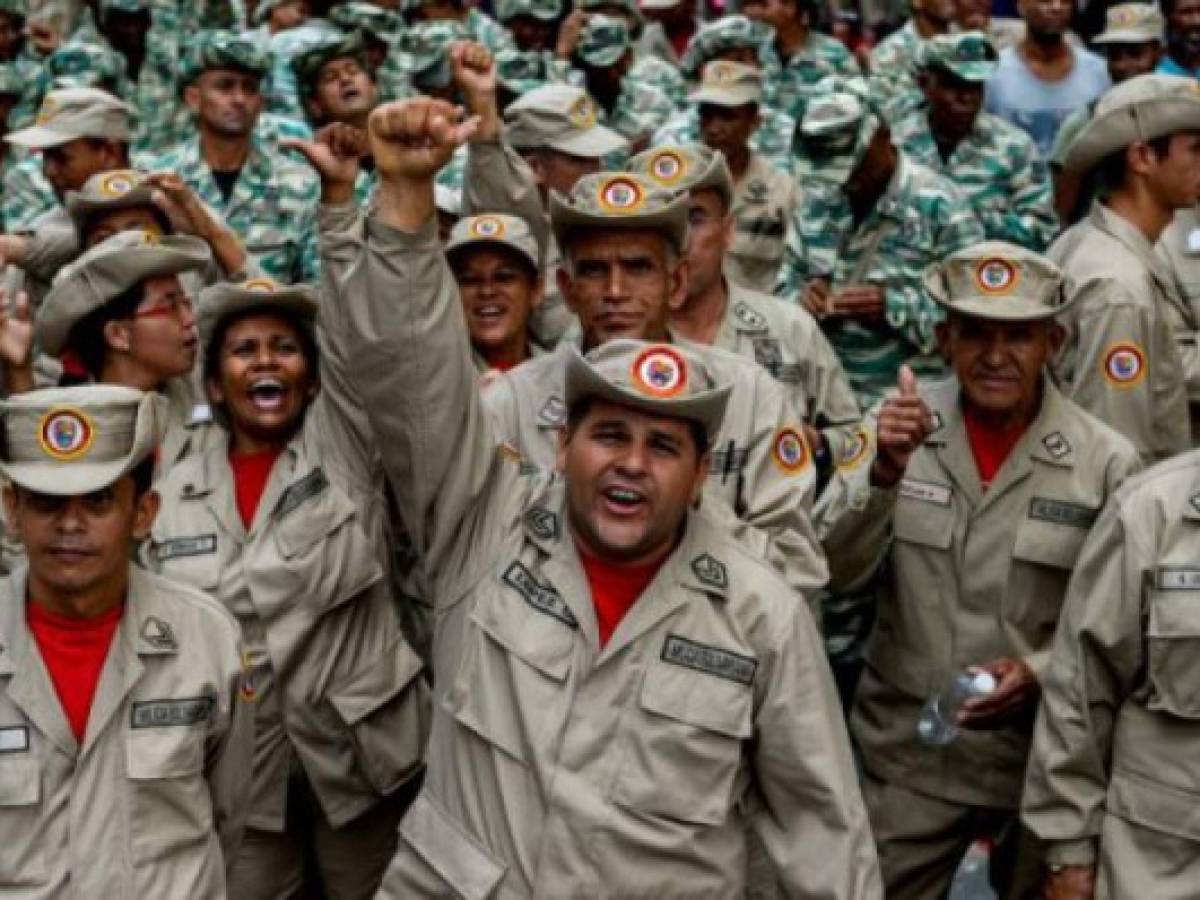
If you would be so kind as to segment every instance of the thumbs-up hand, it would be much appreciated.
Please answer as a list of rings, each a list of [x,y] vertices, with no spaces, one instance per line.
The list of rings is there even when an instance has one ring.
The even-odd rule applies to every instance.
[[[911,369],[906,365],[900,367],[898,378],[898,394],[885,399],[879,414],[877,428],[877,454],[871,470],[871,484],[888,489],[898,483],[903,476],[912,455],[933,430],[933,418],[928,408],[917,392],[917,381]]]

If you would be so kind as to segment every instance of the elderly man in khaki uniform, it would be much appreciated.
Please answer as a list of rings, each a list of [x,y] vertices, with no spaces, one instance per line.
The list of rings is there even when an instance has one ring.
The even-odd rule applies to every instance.
[[[996,839],[991,878],[1001,897],[1027,897],[1036,869],[1036,854],[1017,818],[1033,713],[1065,590],[1082,542],[1110,494],[1139,463],[1131,443],[1066,399],[1047,375],[1046,364],[1064,335],[1052,318],[1064,310],[1063,278],[1057,267],[1030,251],[998,241],[957,252],[926,274],[927,288],[949,316],[937,333],[955,377],[918,391],[910,369],[901,370],[899,396],[886,400],[878,414],[877,445],[861,447],[842,464],[859,476],[848,480],[850,509],[837,521],[826,541],[835,585],[861,583],[882,566],[879,608],[850,722],[866,768],[864,790],[889,899],[944,897],[966,849],[978,836]],[[986,697],[973,699],[950,725],[961,729],[952,740],[926,744],[917,731],[924,703],[944,692],[963,671],[991,673],[996,687]]]
[[[381,108],[371,116],[372,147],[382,181],[373,212],[338,238],[360,253],[330,308],[340,320],[331,327],[359,363],[353,374],[382,446],[401,515],[420,550],[438,608],[434,661],[437,699],[426,784],[400,829],[400,849],[384,880],[384,897],[738,896],[745,891],[745,829],[755,827],[795,896],[879,898],[877,869],[830,680],[813,623],[774,571],[695,506],[705,480],[707,450],[733,397],[704,360],[683,346],[620,340],[566,358],[563,399],[570,420],[558,450],[559,477],[528,473],[498,442],[478,397],[460,306],[435,239],[433,177],[470,128],[454,125],[451,105],[419,98]],[[683,203],[627,174],[624,187],[601,195],[618,210],[640,202],[644,218],[679,236],[686,227]],[[663,277],[665,245],[648,266]],[[629,233],[621,233],[626,243],[655,243]]]
[[[225,898],[226,873],[242,835],[251,759],[252,720],[241,695],[241,646],[238,625],[216,602],[197,591],[149,573],[129,561],[136,542],[147,537],[160,501],[150,488],[153,453],[165,425],[159,398],[125,387],[97,386],[31,392],[0,403],[0,472],[11,485],[4,490],[7,515],[26,548],[28,563],[0,583],[0,893],[27,898],[92,897]]]
[[[760,110],[763,106],[763,73],[758,67],[718,59],[705,65],[700,87],[689,95],[689,100],[698,106],[701,136],[705,145],[723,154],[730,170],[734,189],[730,213],[734,220],[733,243],[728,252],[725,270],[730,280],[761,292],[772,292],[783,259],[786,231],[796,204],[796,185],[789,173],[782,172],[749,146],[749,140],[761,122]]]
[[[1200,829],[1196,828],[1200,798],[1200,699],[1198,667],[1200,576],[1200,455],[1192,452],[1163,463],[1126,482],[1108,504],[1081,550],[1043,681],[1044,696],[1035,731],[1023,802],[1024,823],[1045,843],[1049,871],[1044,895],[1055,900],[1121,900],[1128,898],[1183,900],[1195,897],[1200,880]]]
[[[1185,361],[1194,364],[1195,319],[1154,246],[1176,210],[1192,207],[1200,196],[1200,95],[1192,78],[1153,74],[1136,77],[1113,88],[1099,101],[1093,117],[1072,142],[1065,168],[1082,173],[1093,169],[1102,198],[1094,203],[1088,216],[1059,237],[1047,253],[1074,283],[1072,296],[1078,299],[1066,321],[1070,337],[1054,368],[1066,395],[1131,438],[1146,463],[1167,458],[1192,446]],[[1191,335],[1192,347],[1182,360],[1178,347],[1178,335]]]

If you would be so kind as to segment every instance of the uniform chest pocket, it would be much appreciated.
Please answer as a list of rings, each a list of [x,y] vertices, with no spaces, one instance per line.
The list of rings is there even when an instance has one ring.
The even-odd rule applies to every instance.
[[[219,587],[221,572],[218,538],[215,529],[199,531],[195,534],[173,535],[158,532],[154,534],[149,552],[152,565],[164,575],[210,593],[215,593]]]
[[[1027,517],[1021,520],[1017,528],[1005,600],[1005,617],[1027,635],[1035,648],[1048,646],[1058,622],[1068,583],[1081,547],[1098,510],[1076,503],[1033,497]]]
[[[1148,704],[1150,708],[1188,719],[1200,719],[1200,568],[1160,567],[1155,573],[1155,587],[1150,596],[1148,635],[1148,673],[1153,691]]]
[[[929,549],[946,550],[952,545],[954,529],[954,512],[952,506],[952,490],[949,485],[929,481],[906,478],[902,481],[893,519],[893,535],[896,540]]]
[[[30,736],[27,726],[0,729],[5,737],[22,738],[27,749],[20,751],[12,750],[0,753],[0,818],[4,823],[5,833],[0,845],[0,883],[9,886],[32,886],[42,883],[46,877],[44,852],[45,838],[41,828],[42,807],[41,798],[41,778],[38,760],[29,744]]]
[[[644,676],[637,710],[625,720],[620,736],[620,763],[612,793],[612,802],[639,813],[710,826],[722,825],[733,806],[735,785],[742,765],[743,746],[753,734],[753,685],[684,667],[660,663],[649,666]]]
[[[126,769],[132,797],[129,826],[135,862],[143,863],[169,856],[191,846],[208,842],[212,826],[212,805],[203,771],[208,717],[216,714],[212,698],[190,698],[179,700],[159,700],[135,705],[126,741]]]

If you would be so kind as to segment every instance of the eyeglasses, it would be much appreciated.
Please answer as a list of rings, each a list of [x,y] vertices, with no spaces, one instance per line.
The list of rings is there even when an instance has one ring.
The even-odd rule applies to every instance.
[[[153,305],[139,309],[133,313],[132,318],[136,319],[147,318],[180,318],[185,311],[191,313],[194,308],[194,302],[188,294],[173,294],[156,300]]]

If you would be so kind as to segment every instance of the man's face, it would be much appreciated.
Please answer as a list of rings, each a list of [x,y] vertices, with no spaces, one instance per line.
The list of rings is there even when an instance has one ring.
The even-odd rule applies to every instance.
[[[976,30],[987,31],[990,23],[992,5],[991,0],[957,0],[955,20],[962,30]]]
[[[1178,0],[1167,20],[1167,31],[1168,43],[1173,51],[1187,60],[1194,60],[1200,56],[1200,0]]]
[[[1072,5],[1070,0],[1019,0],[1018,7],[1021,16],[1025,21],[1028,32],[1033,36],[1051,37],[1064,35],[1069,27],[1072,14]]]
[[[570,275],[564,265],[557,274],[560,293],[580,320],[585,347],[589,348],[620,337],[648,340],[665,339],[670,312],[684,303],[688,284],[686,260],[672,261],[665,237],[655,230],[612,229],[577,231],[564,250],[571,265]]]
[[[529,162],[544,192],[555,190],[565,195],[569,194],[580,178],[600,171],[601,160],[598,158],[577,156],[550,149],[546,149],[529,155]]]
[[[64,199],[67,192],[80,190],[89,177],[98,173],[121,167],[124,162],[118,145],[112,141],[84,138],[79,138],[55,147],[48,148],[42,151],[42,170],[60,202]]]
[[[151,23],[148,11],[133,13],[122,11],[113,11],[106,14],[103,32],[113,46],[120,48],[124,53],[127,49],[133,49],[138,56],[144,53],[146,36]]]
[[[331,60],[321,67],[311,103],[320,121],[329,122],[355,123],[375,107],[377,100],[377,91],[373,79],[357,60],[350,56]]]
[[[129,320],[109,322],[105,327],[107,339],[111,346],[126,354],[131,362],[148,374],[148,381],[161,384],[169,379],[190,373],[196,360],[198,341],[194,311],[191,299],[183,289],[176,275],[155,276],[144,281],[144,297]]]
[[[708,457],[699,455],[690,426],[682,420],[651,415],[616,404],[594,400],[585,415],[559,438],[558,469],[565,474],[568,515],[575,538],[583,551],[603,561],[620,564],[639,564],[661,558],[673,546],[689,506],[698,500],[708,468]]]
[[[231,69],[212,69],[204,72],[185,90],[185,98],[189,108],[198,119],[200,127],[225,137],[244,138],[251,134],[263,106],[259,75]]]
[[[1157,66],[1162,54],[1162,45],[1156,41],[1149,42],[1106,44],[1103,48],[1107,60],[1108,72],[1113,83],[1117,84],[1139,75],[1151,73]]]
[[[1032,416],[1039,400],[1040,380],[1044,368],[1063,341],[1062,328],[1047,320],[1032,322],[993,322],[977,318],[951,314],[949,321],[938,326],[937,334],[940,345],[960,383],[964,398],[979,411],[998,416]]]
[[[750,138],[758,127],[760,120],[757,104],[747,104],[736,107],[728,107],[705,103],[700,105],[699,109],[701,134],[703,143],[715,150],[721,151],[727,159],[735,158],[746,152]]]
[[[933,22],[939,25],[946,26],[953,20],[956,14],[956,0],[918,0],[913,6]]]
[[[764,22],[777,29],[790,23],[796,16],[796,7],[793,0],[744,0],[742,7],[742,13],[752,20]]]
[[[984,84],[967,81],[939,67],[925,70],[921,78],[921,86],[928,105],[928,115],[931,129],[936,138],[957,142],[970,133],[983,103]]]
[[[109,487],[80,496],[62,497],[38,493],[18,487],[5,487],[4,498],[8,519],[20,539],[29,563],[31,590],[48,592],[61,599],[87,594],[125,578],[135,542],[147,538],[158,507],[158,496],[151,491],[136,497],[133,477],[126,475]]]
[[[143,206],[139,207],[135,206],[111,211],[96,215],[88,222],[84,236],[85,247],[90,248],[122,231],[140,230],[161,238],[165,234],[160,220],[150,208]]]
[[[474,246],[455,251],[450,260],[459,289],[471,342],[481,350],[506,348],[517,341],[526,343],[528,319],[540,298],[542,282],[530,265],[521,261],[513,251],[485,246]]]
[[[1161,156],[1154,155],[1154,161],[1149,168],[1147,180],[1150,192],[1163,207],[1169,209],[1181,209],[1195,204],[1200,198],[1200,132],[1188,132],[1171,136],[1166,153]]]
[[[530,15],[518,15],[508,20],[505,24],[512,35],[517,46],[521,51],[530,52],[549,50],[553,50],[554,27],[553,23],[544,21]]]
[[[725,256],[732,243],[733,223],[717,191],[711,188],[691,192],[689,203],[688,286],[689,296],[696,297],[702,295],[720,280]]]
[[[0,12],[0,61],[8,62],[14,60],[20,52],[23,41],[24,22],[21,17],[8,12]]]
[[[309,7],[308,0],[290,0],[275,7],[269,15],[269,27],[273,33],[298,27],[304,23],[309,17]]]

